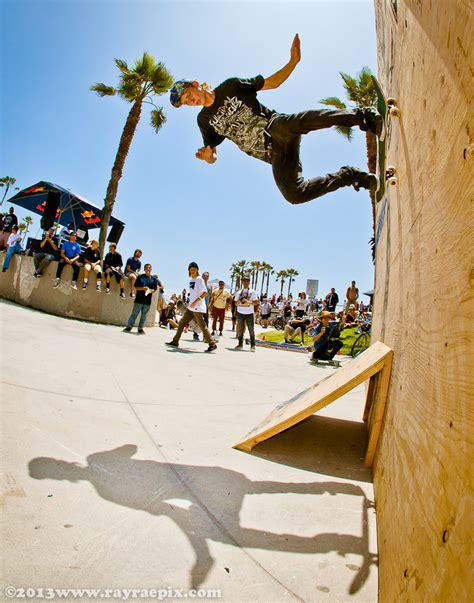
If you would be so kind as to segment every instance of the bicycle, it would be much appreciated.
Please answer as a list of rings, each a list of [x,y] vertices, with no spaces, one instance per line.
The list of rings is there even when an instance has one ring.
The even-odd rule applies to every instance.
[[[351,356],[355,357],[367,349],[370,345],[371,327],[371,323],[364,323],[366,324],[361,324],[359,332],[360,334],[354,342],[351,349]]]

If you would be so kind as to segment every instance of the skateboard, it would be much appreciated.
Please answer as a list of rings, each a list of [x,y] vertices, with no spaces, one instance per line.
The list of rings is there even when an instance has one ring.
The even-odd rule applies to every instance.
[[[378,202],[382,200],[385,195],[387,183],[390,187],[398,184],[397,171],[394,166],[386,166],[386,143],[388,131],[391,126],[391,121],[392,117],[399,117],[400,113],[396,99],[390,97],[386,97],[380,84],[373,74],[371,77],[373,82],[377,97],[376,109],[383,119],[383,126],[381,135],[377,138],[377,176],[379,180],[379,185],[376,194],[376,201]]]
[[[341,365],[340,361],[334,360],[313,359],[311,359],[311,363],[317,365],[321,365],[332,366],[336,368],[340,368],[342,366]]]

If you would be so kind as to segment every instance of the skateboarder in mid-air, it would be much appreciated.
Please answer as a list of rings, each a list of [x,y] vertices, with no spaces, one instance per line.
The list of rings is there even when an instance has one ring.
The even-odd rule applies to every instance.
[[[257,91],[278,88],[289,76],[301,59],[299,38],[297,34],[292,43],[289,63],[269,77],[264,78],[260,75],[250,79],[230,78],[213,89],[207,84],[186,80],[176,81],[170,91],[170,103],[177,108],[183,105],[202,107],[197,119],[205,145],[196,152],[196,157],[211,164],[217,161],[216,147],[227,138],[236,143],[241,150],[252,156],[271,164],[275,181],[284,198],[292,204],[304,203],[345,186],[353,186],[357,191],[361,188],[377,190],[378,180],[376,175],[348,166],[342,167],[338,172],[307,180],[303,178],[299,154],[301,136],[315,130],[339,126],[357,126],[363,131],[369,130],[379,135],[383,125],[381,116],[371,109],[339,110],[311,110],[294,114],[281,114],[267,108],[257,100]]]

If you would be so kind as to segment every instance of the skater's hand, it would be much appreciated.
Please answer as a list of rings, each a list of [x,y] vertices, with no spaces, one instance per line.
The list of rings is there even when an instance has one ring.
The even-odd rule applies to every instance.
[[[215,151],[212,147],[208,146],[198,149],[198,150],[195,155],[198,159],[205,161],[208,163],[214,163],[217,159],[217,157]]]
[[[295,65],[299,63],[301,59],[300,41],[299,36],[300,35],[296,34],[293,40],[292,45],[290,51],[290,62]]]

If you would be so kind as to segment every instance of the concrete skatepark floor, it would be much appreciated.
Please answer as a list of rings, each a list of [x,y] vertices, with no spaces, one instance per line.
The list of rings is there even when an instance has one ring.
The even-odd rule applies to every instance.
[[[205,344],[192,342],[190,334],[183,336],[180,351],[164,347],[172,334],[160,328],[148,329],[146,336],[123,334],[120,328],[62,319],[0,300],[2,347],[2,547],[3,567],[2,586],[105,589],[128,588],[221,589],[221,601],[359,601],[377,601],[377,550],[371,474],[363,465],[367,432],[361,420],[365,388],[358,388],[299,425],[257,446],[250,455],[231,447],[277,405],[328,374],[328,369],[310,365],[306,356],[257,347],[257,353],[227,351],[236,344],[228,323],[216,354],[204,354]]]

